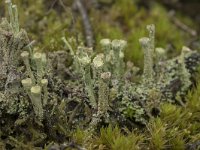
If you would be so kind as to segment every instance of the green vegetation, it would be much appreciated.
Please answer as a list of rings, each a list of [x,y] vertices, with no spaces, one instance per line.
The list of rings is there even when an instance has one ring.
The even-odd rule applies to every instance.
[[[2,18],[0,22],[0,137],[0,150],[23,149],[27,150],[37,149],[58,150],[62,149],[93,150],[131,150],[150,149],[154,150],[169,149],[200,149],[200,143],[200,90],[199,75],[200,53],[183,45],[187,42],[190,37],[188,33],[181,31],[171,22],[165,9],[162,5],[155,2],[151,3],[151,7],[147,9],[138,5],[138,1],[108,1],[98,0],[99,4],[106,5],[101,9],[92,9],[88,12],[92,20],[97,41],[93,48],[84,46],[86,42],[84,36],[80,18],[75,23],[71,11],[67,6],[73,2],[65,3],[56,0],[57,7],[45,5],[45,1],[16,1],[17,6],[8,0],[4,3],[8,18]],[[194,24],[187,18],[183,18],[184,22],[188,22],[189,26]],[[172,49],[167,47],[170,43],[175,49],[173,53],[169,54]],[[76,31],[69,30],[72,23]],[[21,29],[21,24],[25,29]]]

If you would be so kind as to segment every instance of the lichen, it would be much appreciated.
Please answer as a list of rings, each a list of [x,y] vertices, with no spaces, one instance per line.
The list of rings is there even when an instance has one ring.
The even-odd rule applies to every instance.
[[[146,26],[150,36],[139,40],[144,51],[144,63],[143,74],[136,65],[131,62],[125,62],[125,51],[127,44],[126,40],[114,39],[104,39],[100,41],[102,52],[95,54],[93,49],[85,47],[81,45],[74,50],[70,40],[60,35],[59,40],[63,42],[69,51],[60,51],[44,53],[38,48],[34,49],[27,35],[26,31],[19,27],[17,8],[11,1],[7,1],[9,13],[9,21],[5,18],[1,20],[0,27],[0,55],[1,66],[0,91],[0,148],[9,149],[33,149],[37,148],[60,149],[64,148],[91,149],[142,149],[146,148],[153,149],[181,149],[193,146],[198,147],[199,137],[198,130],[200,129],[199,116],[199,86],[194,77],[200,63],[200,55],[197,51],[193,51],[184,46],[180,55],[174,58],[170,59],[165,58],[166,50],[162,48],[156,48],[154,43],[155,37],[155,27],[153,24]],[[197,86],[197,90],[189,92],[194,82]],[[137,77],[137,81],[131,79]],[[71,59],[70,64],[67,58]]]

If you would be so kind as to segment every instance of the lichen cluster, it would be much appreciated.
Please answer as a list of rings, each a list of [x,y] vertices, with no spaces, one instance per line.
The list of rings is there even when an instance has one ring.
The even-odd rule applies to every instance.
[[[95,54],[92,48],[80,46],[75,51],[71,46],[69,41],[64,37],[60,38],[64,43],[69,52],[65,51],[60,51],[44,53],[34,48],[27,35],[26,31],[19,27],[17,7],[10,0],[6,0],[9,14],[9,19],[3,18],[0,24],[0,52],[1,56],[0,73],[0,148],[5,149],[33,149],[36,147],[41,147],[47,149],[61,149],[68,148],[85,149],[80,146],[90,149],[143,149],[146,147],[153,149],[161,149],[166,148],[166,144],[172,145],[170,148],[178,144],[185,147],[190,147],[194,142],[198,142],[199,134],[195,134],[200,128],[198,116],[199,112],[199,92],[190,95],[191,101],[187,101],[188,97],[187,94],[195,80],[194,73],[198,72],[198,67],[200,63],[200,55],[197,51],[193,51],[184,46],[180,55],[172,59],[166,60],[166,50],[162,48],[155,48],[155,27],[153,24],[146,26],[150,36],[141,38],[139,42],[144,53],[144,67],[142,71],[131,62],[125,63],[124,59],[127,42],[123,40],[116,39],[112,40],[103,38],[100,42],[102,53]],[[184,144],[186,135],[190,135],[189,144]],[[167,124],[170,124],[171,119],[173,124],[172,131]],[[187,121],[191,118],[191,124],[187,127]],[[138,127],[145,132],[143,136]],[[175,132],[179,130],[184,132],[180,134]],[[181,140],[174,140],[176,136]],[[186,118],[180,121],[181,116]],[[67,63],[69,58],[72,63]],[[146,131],[144,126],[149,127]],[[194,108],[192,113],[190,108]],[[137,78],[137,82],[133,81]],[[100,136],[95,135],[99,133]]]

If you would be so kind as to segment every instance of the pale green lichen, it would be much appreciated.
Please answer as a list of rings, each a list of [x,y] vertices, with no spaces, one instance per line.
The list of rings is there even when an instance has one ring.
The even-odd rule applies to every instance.
[[[200,57],[198,53],[190,51],[183,46],[182,55],[173,59],[166,61],[164,56],[166,51],[160,48],[154,48],[155,30],[153,25],[148,26],[149,34],[149,38],[144,38],[140,41],[144,50],[144,63],[143,82],[133,82],[131,78],[135,78],[141,75],[138,68],[132,62],[128,62],[125,69],[124,52],[126,45],[126,41],[104,39],[100,42],[104,53],[94,54],[93,49],[83,47],[79,47],[75,52],[71,50],[70,55],[64,51],[45,54],[37,51],[32,52],[31,45],[24,30],[20,30],[17,35],[12,29],[7,21],[4,19],[0,26],[0,43],[1,62],[2,74],[1,78],[0,107],[1,128],[0,133],[5,140],[7,145],[14,145],[13,148],[27,148],[24,139],[28,138],[31,142],[31,148],[40,145],[44,146],[49,140],[61,143],[71,140],[71,135],[74,130],[80,127],[89,134],[84,140],[83,144],[90,143],[90,140],[96,140],[92,138],[94,131],[105,125],[109,124],[132,128],[139,124],[148,125],[150,134],[147,134],[146,145],[150,143],[150,147],[154,147],[157,143],[154,139],[156,127],[161,127],[163,133],[169,129],[165,128],[162,122],[158,120],[149,125],[149,120],[158,115],[163,115],[161,111],[163,102],[180,103],[179,98],[182,100],[191,85],[191,71],[187,64],[194,63],[194,67],[197,67],[200,61]],[[78,63],[76,67],[72,66],[67,68],[64,64],[69,55],[73,56],[73,61]],[[169,114],[169,118],[176,118],[173,123],[180,127],[185,126],[186,122],[182,123],[177,118],[181,113],[177,112],[173,117]],[[101,141],[106,140],[103,142],[110,140],[105,138],[109,133],[111,138],[113,133],[109,127],[106,135],[101,130]],[[182,115],[185,117],[193,117],[194,113],[188,113],[184,107]],[[184,130],[184,135],[189,135],[196,124]],[[121,134],[116,130],[118,141],[126,141],[126,136],[120,138]],[[109,145],[111,147],[117,148],[120,144],[116,142]],[[172,107],[164,107],[164,113],[170,112]],[[71,49],[68,43],[63,39],[68,49]],[[165,135],[160,138],[165,141]],[[152,136],[152,141],[149,143],[150,136]],[[24,132],[25,128],[30,133]],[[108,148],[109,143],[104,145]],[[169,136],[175,138],[175,136],[171,136],[171,131]],[[16,132],[17,136],[12,138]],[[199,106],[195,102],[195,107]],[[3,42],[7,39],[8,43]],[[23,59],[24,64],[20,63]],[[184,101],[181,101],[185,107]],[[77,72],[74,68],[78,68]],[[196,120],[197,116],[192,120]],[[94,148],[98,148],[95,144]],[[169,119],[166,116],[165,120]],[[165,146],[165,143],[160,146]],[[12,37],[8,39],[7,36]],[[35,116],[32,115],[34,111]],[[15,122],[13,123],[13,117]]]
[[[144,57],[144,63],[143,80],[145,82],[151,82],[155,79],[154,76],[155,78],[155,73],[153,68],[155,64],[154,61],[155,56],[156,58],[155,53],[155,48],[154,44],[155,36],[155,25],[151,24],[152,25],[147,25],[147,30],[149,31],[149,35],[148,39],[147,37],[142,38],[139,40],[141,45],[143,49]]]
[[[17,6],[12,4],[11,0],[7,0],[5,1],[8,6],[8,10],[10,19],[10,24],[14,33],[17,34],[19,32],[19,28],[18,13]]]
[[[70,51],[70,53],[74,58],[75,56],[75,55],[74,51],[72,47],[66,39],[65,37],[62,37],[62,40]]]
[[[192,51],[187,47],[183,46],[182,49],[180,59],[179,59],[181,67],[179,68],[181,68],[180,71],[180,78],[183,84],[184,83],[183,87],[182,85],[182,90],[183,92],[187,90],[192,84],[192,82],[190,80],[191,76],[187,68],[186,67],[185,62],[185,58],[188,52],[189,53]]]
[[[142,46],[144,53],[144,66],[143,77],[143,81],[145,82],[152,81],[153,79],[154,74],[153,67],[153,59],[152,52],[150,48],[150,39],[146,37],[145,37],[141,39],[140,38],[140,42]]]
[[[103,72],[105,62],[104,61],[104,54],[100,53],[102,54],[98,54],[93,60],[92,65],[93,73],[93,77],[97,82],[99,80],[101,72]]]
[[[47,71],[46,66],[47,61],[46,58],[46,54],[37,52],[33,53],[33,56],[29,56],[31,55],[26,51],[25,51],[21,53],[21,56],[24,62],[29,78],[22,80],[22,84],[29,97],[31,101],[32,106],[33,106],[36,117],[40,120],[44,119],[43,118],[43,111],[44,111],[43,107],[46,106],[48,99],[48,91],[47,89],[48,81],[47,79],[43,79],[43,76],[47,73],[44,71]],[[36,72],[33,65],[29,65],[32,59],[34,64],[35,62]],[[43,89],[43,93],[42,91]]]
[[[31,70],[30,62],[28,61],[30,61],[29,58],[30,57],[28,52],[26,51],[25,51],[21,53],[21,56],[23,60],[27,70],[27,72],[33,83],[35,84],[35,79],[32,71]]]
[[[161,48],[156,48],[155,50],[157,61],[158,63],[164,61],[164,59],[166,56],[166,50],[160,47]]]
[[[97,104],[94,91],[93,82],[91,74],[91,67],[90,65],[91,59],[87,54],[83,52],[81,52],[85,54],[83,54],[75,58],[79,59],[78,60],[80,66],[81,72],[83,76],[83,81],[85,85],[86,93],[87,91],[90,101],[90,102],[92,106],[92,108],[96,109],[97,108]]]
[[[98,68],[96,69],[101,68],[102,68],[104,64],[103,58],[104,60],[104,55],[102,54],[98,54],[93,60],[93,64],[94,68]]]
[[[11,0],[6,0],[5,2],[8,6],[8,11],[9,15],[10,19],[9,17],[12,28],[14,28],[14,27],[15,22],[13,12],[12,4]]]
[[[117,67],[113,70],[113,74],[112,72],[113,76],[115,76],[117,78],[121,78],[123,76],[125,64],[124,66],[124,48],[125,48],[127,44],[126,41],[122,40],[113,40],[112,43],[113,56],[113,61],[114,67]]]
[[[44,93],[43,98],[43,106],[46,106],[48,102],[48,89],[47,88],[48,84],[48,80],[46,79],[42,79],[41,81],[41,85],[43,89]]]
[[[41,120],[43,119],[43,108],[42,101],[43,103],[42,96],[37,95],[37,89],[39,89],[39,88],[34,88],[34,87],[38,87],[45,74],[46,62],[47,64],[46,58],[46,54],[35,52],[34,54],[31,49],[27,35],[25,31],[19,28],[18,15],[17,5],[12,5],[12,2],[9,0],[7,1],[6,1],[8,8],[9,12],[10,22],[11,23],[5,22],[1,25],[5,26],[6,24],[11,27],[11,29],[4,30],[7,35],[9,33],[12,38],[6,43],[8,44],[1,47],[2,55],[4,56],[4,60],[1,62],[4,62],[7,67],[6,69],[8,73],[5,86],[7,97],[11,99],[12,95],[8,95],[13,93],[20,94],[20,90],[19,89],[21,88],[20,81],[21,80],[21,83],[24,89],[31,101],[31,103],[34,109],[34,111],[37,117]],[[22,78],[17,74],[22,74],[22,69],[17,68],[21,68],[20,63],[20,59],[22,59],[24,63],[26,69],[26,73],[24,75],[25,79],[20,79]],[[24,107],[29,107],[29,103],[24,106],[20,107],[13,103],[12,105],[14,110],[15,105],[17,106],[15,110],[21,111],[22,115],[24,112],[20,109]],[[45,100],[44,101],[46,102],[48,97],[47,94],[47,83],[44,87],[44,96]],[[7,37],[2,35],[1,41],[5,41],[2,39]],[[42,87],[40,87],[40,91],[38,94],[42,95],[41,88]],[[27,46],[29,51],[24,51],[24,50]],[[11,83],[12,87],[11,89],[10,85]],[[35,93],[35,89],[36,89],[36,95]],[[35,66],[36,68],[36,73],[35,70]]]
[[[44,73],[42,63],[42,53],[37,52],[33,54],[33,59],[36,65],[37,75],[37,84],[41,84],[40,83],[44,75]]]
[[[107,115],[107,113],[109,106],[109,99],[110,91],[109,86],[111,77],[111,73],[109,72],[103,72],[102,74],[101,72],[100,78],[102,79],[100,79],[98,87],[99,87],[98,96],[99,96],[98,101],[98,111],[99,117],[103,115]]]
[[[23,86],[25,91],[26,91],[30,98],[31,96],[30,92],[31,88],[34,84],[31,78],[25,78],[27,79],[23,79],[21,82]]]
[[[36,86],[32,86],[31,89],[30,93],[31,97],[31,101],[34,109],[34,111],[37,117],[41,120],[43,120],[43,111],[42,98],[41,87],[37,85]]]
[[[151,25],[147,25],[147,29],[149,33],[150,45],[150,50],[149,50],[151,54],[153,54],[155,50],[155,25],[153,24],[149,24]]]
[[[14,26],[13,24],[14,28],[14,30],[17,34],[19,31],[19,26],[18,13],[17,5],[12,5],[13,12],[14,16]]]

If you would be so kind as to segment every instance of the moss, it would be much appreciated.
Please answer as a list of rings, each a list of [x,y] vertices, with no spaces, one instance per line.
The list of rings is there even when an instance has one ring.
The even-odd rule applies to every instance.
[[[197,119],[199,114],[199,103],[200,105],[199,97],[200,93],[199,92],[199,84],[198,84],[196,89],[194,89],[188,94],[187,99],[187,103],[185,107],[178,106],[173,104],[165,103],[162,105],[161,110],[160,118],[158,118],[152,119],[150,123],[148,128],[150,133],[150,144],[152,148],[157,149],[165,149],[171,147],[171,149],[183,149],[188,146],[190,147],[191,146],[197,142],[199,137],[198,131],[200,128],[199,119]],[[199,146],[197,145],[196,149]]]
[[[49,53],[48,60],[48,65],[43,68],[38,67],[42,63],[37,59],[34,66],[34,59],[30,57],[30,63],[33,74],[27,73],[18,54],[11,64],[11,68],[16,65],[20,75],[19,81],[25,77],[38,76],[38,85],[43,77],[41,70],[45,68],[46,73],[44,76],[48,84],[45,82],[46,87],[39,91],[39,96],[35,96],[35,101],[43,99],[36,108],[42,107],[39,114],[39,122],[34,113],[33,106],[28,96],[29,92],[25,93],[22,89],[22,84],[17,84],[17,93],[11,94],[8,92],[13,92],[11,86],[5,86],[7,74],[1,78],[0,107],[0,149],[56,149],[97,149],[125,150],[150,149],[189,149],[193,147],[198,150],[200,136],[199,132],[200,128],[200,103],[199,99],[200,95],[200,87],[199,78],[194,81],[195,87],[187,94],[190,85],[180,91],[181,87],[188,83],[181,82],[181,78],[188,73],[193,74],[196,70],[200,57],[198,52],[187,52],[192,55],[185,56],[179,57],[164,62],[165,66],[162,73],[164,82],[159,80],[155,83],[160,74],[153,77],[153,81],[133,83],[123,77],[124,68],[123,55],[123,50],[117,52],[114,63],[111,63],[111,69],[114,73],[104,72],[102,65],[104,58],[96,59],[100,54],[95,57],[91,49],[85,48],[86,52],[75,51],[80,56],[79,61],[86,65],[87,69],[79,70],[75,73],[73,66],[67,68],[65,62],[69,56],[67,52],[61,51]],[[147,34],[144,29],[145,25],[156,21],[157,32],[155,37],[161,41],[155,46],[164,46],[171,43],[176,49],[172,55],[176,55],[179,51],[182,44],[188,40],[189,36],[175,27],[167,17],[167,11],[160,5],[153,3],[150,10],[138,7],[134,1],[130,1],[118,0],[108,9],[103,9],[104,12],[91,10],[94,16],[94,25],[98,23],[95,29],[97,40],[103,37],[120,38],[125,37],[130,43],[126,53],[126,59],[132,59],[136,64],[141,66],[143,54],[139,45],[138,39]],[[62,12],[60,12],[60,18],[56,9],[46,13],[47,9],[42,1],[36,1],[31,0],[26,2],[17,1],[20,10],[22,24],[30,31],[32,38],[36,38],[39,43],[37,49],[51,51],[65,48],[61,42],[61,38],[66,34],[61,32],[70,24],[68,20],[62,20],[67,16]],[[8,50],[24,51],[24,47],[19,47],[17,43],[22,41],[25,33],[18,37],[14,33],[10,33],[13,38],[9,38],[7,30],[9,26],[2,23],[0,30],[3,34],[1,36],[1,51],[6,52],[7,44],[4,39],[8,39],[9,43],[14,43]],[[95,98],[93,102],[95,107],[91,105],[91,100],[79,76],[86,74],[92,77],[87,78]],[[113,40],[111,50],[118,49],[120,40]],[[181,74],[179,68],[181,63],[184,64],[184,68],[187,73]],[[80,29],[82,29],[79,20],[76,25]],[[121,75],[113,76],[116,70]],[[163,92],[165,89],[169,92],[170,96]],[[98,51],[102,51],[101,47],[97,45]],[[21,12],[23,9],[27,9],[25,13]],[[19,63],[13,63],[13,62],[19,59]],[[182,103],[177,102],[177,96]],[[91,127],[93,132],[87,132]],[[98,78],[101,72],[102,79]],[[79,58],[74,54],[74,59]],[[125,45],[126,41],[120,41]],[[17,42],[12,41],[15,37]],[[190,76],[184,77],[189,80]],[[11,76],[17,71],[14,70]],[[34,24],[37,20],[38,24]],[[93,59],[93,67],[91,63]],[[97,70],[93,70],[95,66]]]
[[[121,150],[129,149],[130,150],[135,150],[140,149],[140,145],[141,145],[144,139],[144,137],[136,132],[131,132],[127,130],[124,131],[128,134],[127,135],[123,135],[125,134],[116,126],[114,127],[110,126],[106,127],[108,128],[103,128],[100,130],[100,134],[95,141],[96,141],[95,144],[98,144],[97,148],[104,147],[104,149]]]
[[[17,4],[18,8],[19,6],[20,22],[21,26],[27,30],[31,39],[32,39],[36,40],[38,48],[39,46],[42,51],[52,51],[64,49],[64,45],[62,44],[61,37],[66,35],[67,34],[70,38],[69,32],[67,33],[67,30],[71,24],[72,16],[68,15],[68,13],[62,11],[60,15],[55,9],[49,8],[48,8],[44,1],[36,1],[32,0],[25,2],[22,0],[13,0],[13,3]]]
[[[98,44],[98,41],[103,38],[108,37],[112,39],[121,39],[123,38],[128,41],[129,44],[126,53],[126,59],[133,61],[140,66],[142,66],[141,60],[144,58],[139,45],[138,42],[139,37],[145,36],[144,27],[148,24],[155,23],[157,30],[156,38],[160,41],[155,46],[164,47],[167,45],[172,46],[170,53],[170,55],[173,50],[173,56],[180,52],[181,46],[185,43],[190,39],[189,35],[178,28],[170,21],[167,10],[161,5],[156,3],[152,3],[150,11],[142,7],[138,7],[137,1],[124,1],[120,0],[115,2],[108,8],[104,8],[100,10],[92,9],[90,11],[91,20],[96,37],[97,49],[100,51]],[[60,37],[67,35],[69,37],[78,33],[83,37],[83,30],[81,21],[80,17],[77,18],[75,24],[73,24],[73,18],[69,12],[68,14],[69,9],[67,7],[71,5],[70,1],[65,5],[67,9],[67,10],[60,9],[60,13],[56,8],[49,7],[49,5],[54,3],[52,1],[47,5],[45,2],[41,1],[36,2],[32,0],[25,3],[19,0],[20,1],[14,1],[19,7],[20,18],[20,22],[24,28],[26,28],[31,38],[36,40],[42,50],[47,51],[52,50],[63,49],[63,45],[61,43]],[[187,17],[180,17],[185,22],[190,26],[196,25]],[[72,30],[76,32],[75,34],[69,30]],[[169,38],[162,38],[167,36]],[[60,7],[62,7],[55,3]]]
[[[137,3],[133,1],[123,1],[119,0],[114,3],[109,9],[105,9],[100,11],[94,10],[90,13],[94,16],[93,21],[94,30],[96,35],[96,40],[99,41],[102,37],[102,36],[111,38],[123,38],[129,42],[128,47],[126,53],[126,59],[134,61],[137,65],[142,66],[143,54],[139,44],[138,39],[146,34],[144,30],[143,30],[147,24],[155,23],[157,29],[156,34],[156,39],[158,39],[159,43],[156,43],[156,46],[161,47],[166,47],[169,51],[168,55],[173,56],[177,55],[180,51],[183,44],[187,42],[191,37],[187,33],[183,31],[171,22],[170,18],[168,16],[168,12],[163,6],[156,3],[153,3],[150,10],[145,9],[137,6]],[[193,22],[187,18],[189,23]]]

